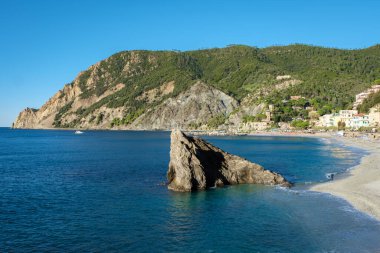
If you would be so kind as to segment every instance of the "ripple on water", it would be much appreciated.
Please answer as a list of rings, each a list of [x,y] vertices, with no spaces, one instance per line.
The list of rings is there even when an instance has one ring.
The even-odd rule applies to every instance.
[[[261,164],[268,169],[280,172],[297,184],[293,189],[252,185],[240,185],[194,193],[175,193],[160,184],[165,178],[169,156],[169,132],[107,132],[87,131],[86,135],[76,136],[70,131],[36,131],[0,129],[1,142],[0,147],[0,245],[1,251],[32,252],[61,251],[65,252],[96,251],[161,252],[374,252],[380,248],[379,238],[380,226],[376,220],[353,209],[347,202],[327,194],[307,191],[308,184],[326,180],[325,174],[331,172],[342,172],[356,164],[363,153],[331,143],[326,143],[314,138],[256,137],[206,137],[209,141],[229,152],[234,153]]]

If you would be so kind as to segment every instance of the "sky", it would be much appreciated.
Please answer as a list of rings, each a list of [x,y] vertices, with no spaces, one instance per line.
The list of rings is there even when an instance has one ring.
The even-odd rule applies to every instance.
[[[380,1],[374,0],[347,1],[333,0],[264,0],[260,1],[236,0],[200,0],[176,1],[162,0],[158,1],[78,0],[0,0],[0,126],[10,127],[20,111],[27,107],[39,108],[65,84],[71,82],[79,73],[95,63],[119,51],[137,49],[160,50],[191,50],[215,47],[222,47],[232,44],[242,44],[261,47],[299,43],[348,49],[364,48],[380,43],[380,23],[379,19]]]

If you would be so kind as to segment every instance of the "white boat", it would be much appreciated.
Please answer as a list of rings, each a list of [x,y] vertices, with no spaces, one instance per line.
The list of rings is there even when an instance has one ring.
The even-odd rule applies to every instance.
[[[83,132],[78,130],[74,132],[76,133],[74,134],[83,134]]]

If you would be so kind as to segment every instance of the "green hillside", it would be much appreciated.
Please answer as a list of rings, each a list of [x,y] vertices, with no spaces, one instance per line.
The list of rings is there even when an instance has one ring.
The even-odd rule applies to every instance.
[[[360,50],[344,50],[303,45],[278,46],[261,49],[254,47],[235,45],[230,47],[182,52],[172,51],[127,51],[118,53],[101,62],[96,70],[90,69],[81,74],[79,78],[83,98],[89,97],[94,94],[100,95],[119,83],[125,84],[125,88],[107,97],[87,108],[78,110],[77,115],[86,116],[96,109],[103,105],[112,108],[123,106],[130,108],[131,114],[135,115],[144,111],[148,105],[144,101],[135,99],[147,90],[159,87],[166,82],[175,81],[175,87],[174,92],[159,99],[148,107],[153,107],[168,97],[175,96],[186,89],[196,81],[200,80],[221,90],[241,101],[249,93],[255,94],[263,89],[270,90],[265,95],[256,97],[257,102],[266,101],[275,104],[284,116],[286,109],[280,109],[284,106],[282,101],[293,95],[301,95],[322,114],[339,109],[350,108],[356,94],[371,86],[375,80],[380,78],[380,45]],[[285,89],[275,91],[276,77],[280,75],[288,75],[303,82]],[[86,82],[92,75],[96,81],[94,87],[87,87]],[[128,67],[126,75],[125,67],[128,62],[133,62]],[[57,117],[55,126],[59,126],[59,117]]]

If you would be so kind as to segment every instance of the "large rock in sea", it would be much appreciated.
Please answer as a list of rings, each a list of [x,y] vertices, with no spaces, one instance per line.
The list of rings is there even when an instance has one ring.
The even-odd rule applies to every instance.
[[[210,187],[217,187],[227,185],[252,183],[252,184],[275,185],[290,187],[291,185],[284,177],[274,172],[265,169],[259,165],[248,161],[240,157],[228,153],[218,148],[199,138],[187,136],[179,130],[173,130],[171,134],[171,144],[169,168],[167,174],[169,190],[185,192],[200,190],[204,190]]]

